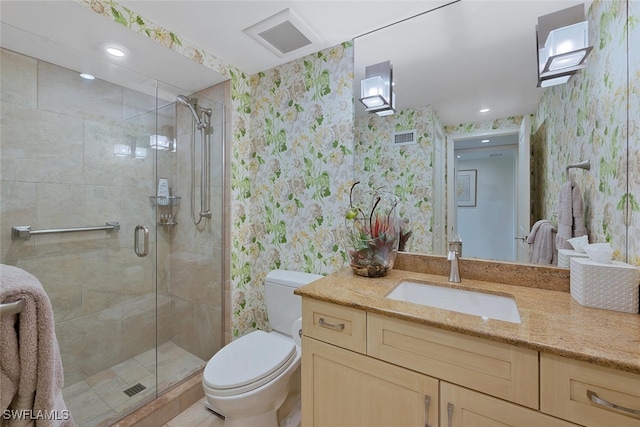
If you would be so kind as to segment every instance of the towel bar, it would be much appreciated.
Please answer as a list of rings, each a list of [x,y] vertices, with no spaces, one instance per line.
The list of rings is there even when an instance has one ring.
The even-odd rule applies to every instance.
[[[590,164],[590,160],[588,159],[577,163],[568,165],[565,170],[565,180],[569,181],[569,169],[576,168],[587,170],[590,170],[591,165]]]
[[[9,303],[4,303],[0,304],[0,316],[4,315],[17,314],[21,312],[25,308],[26,303],[24,299],[20,299],[16,301]]]
[[[120,226],[119,222],[114,221],[112,222],[107,222],[105,226],[85,227],[65,228],[38,230],[32,230],[30,226],[18,226],[12,227],[12,240],[29,240],[32,235],[44,234],[63,233],[69,232],[92,231],[105,230],[108,232],[117,232],[120,230]]]

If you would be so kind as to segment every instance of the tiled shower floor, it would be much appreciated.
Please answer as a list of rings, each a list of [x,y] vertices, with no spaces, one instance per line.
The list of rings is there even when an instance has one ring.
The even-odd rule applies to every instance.
[[[152,400],[156,393],[156,351],[152,349],[124,362],[89,377],[82,381],[65,387],[63,391],[65,402],[74,419],[77,427],[91,427],[108,425],[107,421],[121,414],[125,414],[142,401]],[[202,368],[207,363],[170,341],[158,347],[157,362],[158,377],[157,382],[159,390],[164,390]],[[129,397],[124,391],[137,384],[141,384],[147,388]]]

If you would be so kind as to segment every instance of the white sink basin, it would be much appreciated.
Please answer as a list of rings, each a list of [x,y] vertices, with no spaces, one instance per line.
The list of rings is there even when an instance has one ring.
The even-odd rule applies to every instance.
[[[449,310],[499,320],[515,323],[522,323],[517,306],[513,298],[504,296],[427,284],[406,281],[401,283],[386,297],[391,299],[414,303],[436,308]]]

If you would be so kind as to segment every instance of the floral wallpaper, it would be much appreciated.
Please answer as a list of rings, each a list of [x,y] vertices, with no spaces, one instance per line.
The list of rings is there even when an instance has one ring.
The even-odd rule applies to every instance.
[[[627,70],[620,58],[626,56],[627,40],[625,20],[626,16],[626,2],[616,1],[594,1],[588,11],[590,44],[595,47],[587,60],[588,66],[567,83],[546,89],[534,119],[534,151],[545,159],[542,166],[541,178],[545,183],[546,192],[541,198],[543,219],[557,220],[556,205],[561,186],[565,181],[565,166],[587,159],[591,161],[591,171],[576,169],[570,170],[570,176],[579,185],[582,192],[586,223],[590,242],[610,242],[616,252],[616,258],[624,260],[626,255],[626,241],[625,212],[627,196]],[[630,261],[638,264],[637,245],[634,241],[630,247]]]
[[[463,123],[455,125],[449,125],[445,126],[445,131],[447,135],[454,135],[458,136],[466,134],[472,134],[484,131],[489,131],[505,129],[520,128],[523,119],[521,115],[516,117],[510,117],[492,120],[468,123]]]
[[[383,188],[396,194],[401,200],[403,212],[410,220],[412,234],[407,243],[405,251],[432,252],[433,246],[433,186],[434,136],[436,129],[443,128],[433,106],[422,106],[399,111],[393,115],[380,117],[372,113],[356,119],[354,176],[372,190]],[[393,140],[395,131],[416,130],[416,144],[395,146]]]
[[[334,47],[252,76],[248,85],[234,83],[234,107],[238,114],[234,124],[234,145],[232,163],[232,225],[233,335],[238,336],[254,328],[265,329],[267,325],[262,288],[266,274],[271,270],[278,268],[322,274],[329,274],[343,267],[345,259],[341,233],[353,170],[353,48],[351,43],[344,43]]]
[[[136,13],[112,0],[74,0],[77,2],[129,29],[156,42],[217,72],[224,76],[229,76],[229,71],[234,68],[225,62],[204,50],[196,46],[172,32],[159,26]]]

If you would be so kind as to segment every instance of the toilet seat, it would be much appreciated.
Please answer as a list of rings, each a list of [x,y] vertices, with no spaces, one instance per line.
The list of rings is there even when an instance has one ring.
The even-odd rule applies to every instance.
[[[203,382],[210,391],[218,396],[232,396],[253,390],[271,381],[278,376],[291,365],[297,356],[297,348],[293,342],[272,334],[261,331],[254,331],[230,343],[224,347],[210,359],[205,368],[203,376]]]

